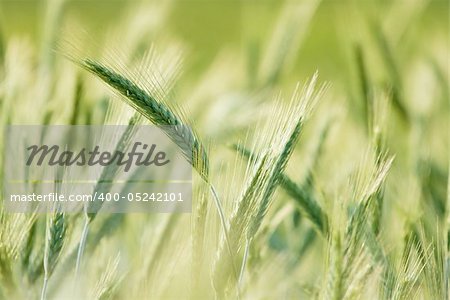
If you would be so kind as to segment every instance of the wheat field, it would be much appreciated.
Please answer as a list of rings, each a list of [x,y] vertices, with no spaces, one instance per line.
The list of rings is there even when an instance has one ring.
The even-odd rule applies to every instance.
[[[450,215],[449,140],[450,90],[449,86],[450,2],[438,0],[354,1],[348,0],[229,1],[221,0],[147,0],[89,1],[59,0],[22,1],[4,0],[0,2],[0,197],[5,197],[11,151],[5,132],[10,125],[128,125],[117,147],[122,147],[135,125],[156,125],[181,150],[192,171],[192,196],[191,213],[99,213],[81,209],[77,212],[13,213],[0,205],[0,299],[427,299],[450,299]],[[118,170],[106,166],[90,188],[91,193],[110,190],[98,183]],[[123,189],[133,190],[131,183]]]

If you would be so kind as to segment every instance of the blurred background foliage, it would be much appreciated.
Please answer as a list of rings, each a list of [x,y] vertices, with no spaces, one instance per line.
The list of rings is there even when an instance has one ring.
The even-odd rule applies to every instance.
[[[382,60],[373,49],[377,47],[367,23],[382,24],[383,33],[391,39],[390,43],[397,58],[406,67],[413,56],[422,55],[434,56],[438,54],[433,46],[446,45],[449,36],[448,1],[443,0],[397,1],[379,1],[324,0],[320,2],[310,23],[306,23],[304,42],[294,56],[288,78],[300,79],[319,69],[326,80],[339,78],[343,80],[352,69],[353,60],[350,46],[357,43],[364,44],[370,55],[370,69],[379,79],[383,74]],[[173,1],[161,1],[161,6],[168,6],[165,2],[170,4],[164,24],[146,37],[154,42],[167,37],[177,37],[189,46],[189,56],[185,63],[195,71],[189,70],[189,76],[205,68],[223,48],[229,48],[246,55],[251,51],[260,51],[270,37],[274,29],[281,10],[286,6],[295,7],[311,1],[292,0],[286,1],[254,1],[238,0],[228,1],[177,0]],[[65,1],[62,16],[58,26],[63,26],[65,20],[76,19],[77,24],[97,39],[105,36],[110,28],[133,14],[139,1],[133,0],[92,1],[88,0],[76,1]],[[5,38],[16,35],[29,37],[35,46],[39,45],[44,32],[47,3],[49,7],[63,1],[25,0],[1,0],[0,4],[2,33]],[[440,66],[445,69],[444,53],[440,53]]]

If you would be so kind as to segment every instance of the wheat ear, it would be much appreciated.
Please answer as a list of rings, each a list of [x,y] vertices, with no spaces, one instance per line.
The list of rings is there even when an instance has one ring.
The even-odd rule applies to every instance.
[[[110,68],[102,64],[89,59],[84,59],[80,63],[83,67],[98,77],[120,94],[125,101],[127,103],[135,109],[151,122],[161,128],[167,135],[181,150],[188,161],[207,182],[208,180],[208,160],[206,148],[201,143],[197,135],[187,123],[182,116],[182,114],[178,114],[171,108],[156,97],[148,90]]]
[[[66,227],[67,229],[64,213],[56,212],[47,223],[47,228],[45,248],[44,263],[44,281],[42,290],[41,295],[41,300],[46,299],[47,285],[50,277],[58,261],[64,244],[66,233]]]

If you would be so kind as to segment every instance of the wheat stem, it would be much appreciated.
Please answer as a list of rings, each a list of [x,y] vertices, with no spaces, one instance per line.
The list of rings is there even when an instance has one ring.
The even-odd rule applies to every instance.
[[[231,248],[229,236],[227,228],[226,220],[224,215],[222,206],[217,193],[216,190],[212,184],[209,185],[211,192],[213,196],[214,202],[218,211],[221,224],[222,228],[224,228],[224,233],[226,246],[230,257],[232,270],[234,275],[234,277],[237,283],[239,282],[237,270],[235,264],[234,256]],[[237,290],[238,296],[239,299],[239,290]]]
[[[251,241],[248,239],[246,239],[245,245],[244,254],[240,270],[240,271],[238,284],[239,290],[243,283],[243,278],[248,257],[250,246]]]
[[[84,223],[80,239],[80,242],[78,248],[76,264],[76,273],[75,271],[76,277],[76,282],[78,282],[79,278],[83,253],[86,246],[86,242],[88,234],[89,229],[90,219],[87,213],[88,212],[85,212],[84,217]]]
[[[46,273],[44,276],[44,280],[41,294],[41,298],[39,299],[44,300],[46,299],[47,288],[48,282],[48,277]]]

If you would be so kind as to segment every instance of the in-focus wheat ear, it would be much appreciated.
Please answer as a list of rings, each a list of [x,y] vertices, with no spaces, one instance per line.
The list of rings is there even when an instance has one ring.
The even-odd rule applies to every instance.
[[[174,108],[171,108],[167,103],[163,103],[162,99],[158,99],[147,89],[134,82],[110,68],[102,64],[89,59],[84,59],[79,62],[81,66],[98,77],[120,94],[125,101],[150,121],[161,128],[172,141],[176,143],[189,163],[195,168],[202,178],[209,182],[208,175],[209,163],[206,148],[203,146],[194,130],[188,125],[182,113],[176,113]]]

